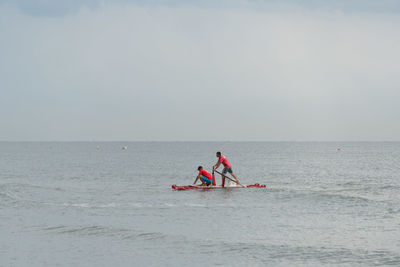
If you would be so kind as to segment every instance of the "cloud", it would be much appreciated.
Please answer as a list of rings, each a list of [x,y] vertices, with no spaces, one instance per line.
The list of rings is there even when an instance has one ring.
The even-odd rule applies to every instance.
[[[172,8],[161,6],[151,8],[129,4],[123,5],[105,5],[95,9],[82,7],[76,14],[62,17],[32,17],[7,9],[1,10],[0,64],[2,93],[0,122],[4,127],[0,139],[7,140],[264,140],[393,140],[399,137],[398,115],[399,83],[397,77],[397,63],[400,59],[398,29],[400,25],[399,16],[392,14],[348,14],[324,10],[306,10],[261,12],[250,9],[207,9],[195,7]]]

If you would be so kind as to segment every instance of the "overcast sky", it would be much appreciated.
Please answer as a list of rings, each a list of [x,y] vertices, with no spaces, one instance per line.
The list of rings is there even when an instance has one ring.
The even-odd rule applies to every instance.
[[[285,1],[267,0],[140,1],[58,0],[0,0],[0,140],[53,141],[97,140],[152,141],[364,141],[387,141],[400,140],[400,0],[289,0]]]

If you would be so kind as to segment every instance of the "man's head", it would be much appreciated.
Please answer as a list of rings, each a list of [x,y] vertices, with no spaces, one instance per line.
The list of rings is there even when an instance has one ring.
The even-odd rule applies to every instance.
[[[204,167],[200,166],[198,167],[198,171],[202,170],[203,168]]]
[[[216,152],[216,156],[219,158],[221,156],[221,152]]]

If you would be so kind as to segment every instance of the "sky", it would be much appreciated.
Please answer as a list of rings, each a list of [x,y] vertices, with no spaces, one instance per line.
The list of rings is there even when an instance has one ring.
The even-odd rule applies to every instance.
[[[0,0],[0,140],[5,141],[400,141],[400,0],[285,0],[205,0],[201,1],[153,0],[102,0]]]

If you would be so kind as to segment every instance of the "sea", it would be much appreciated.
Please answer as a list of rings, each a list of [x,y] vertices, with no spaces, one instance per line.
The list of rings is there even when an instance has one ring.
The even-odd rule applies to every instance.
[[[400,266],[400,142],[94,142],[88,142],[0,142],[0,266]],[[199,164],[209,171],[217,161],[216,151],[221,151],[230,161],[233,171],[243,184],[264,183],[267,188],[258,188],[173,191],[171,185],[188,185],[194,182]]]

